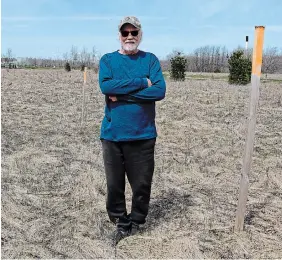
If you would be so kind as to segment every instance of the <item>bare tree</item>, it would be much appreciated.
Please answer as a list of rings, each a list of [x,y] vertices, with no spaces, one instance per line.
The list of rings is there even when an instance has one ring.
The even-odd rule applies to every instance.
[[[67,52],[63,54],[63,58],[64,62],[67,62],[69,60],[69,56],[68,52]]]
[[[229,55],[228,57],[228,51],[225,46],[221,48],[220,63],[219,67],[221,72],[227,72],[229,71],[228,64]]]
[[[194,50],[194,64],[195,64],[194,68],[195,70],[193,71],[197,72],[201,70],[200,65],[200,54],[199,49],[195,49],[197,50]]]
[[[218,45],[215,49],[215,61],[214,72],[221,72],[221,68],[222,69],[220,65],[220,55],[221,57],[220,52],[220,48]]]
[[[93,63],[93,67],[96,65],[97,61],[97,51],[95,47],[95,46],[92,47],[91,58],[91,62]]]
[[[81,64],[89,67],[91,58],[90,52],[89,54],[86,47],[83,47],[83,48],[80,54],[80,60]]]
[[[205,46],[200,48],[201,50],[201,71],[204,72],[208,72],[209,55],[209,46]]]
[[[6,57],[8,60],[8,62],[12,61],[13,58],[12,49],[10,48],[7,49]]]
[[[264,51],[263,55],[263,59],[262,68],[263,73],[274,73],[278,71],[279,67],[279,62],[280,58],[279,51],[277,47],[269,47]]]
[[[76,65],[76,64],[78,60],[78,50],[76,46],[72,46],[71,48],[70,55],[72,60],[72,64],[73,66]]]

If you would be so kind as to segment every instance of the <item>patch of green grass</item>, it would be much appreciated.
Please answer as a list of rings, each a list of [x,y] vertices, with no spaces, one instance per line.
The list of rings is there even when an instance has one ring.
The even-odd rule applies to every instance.
[[[282,79],[261,79],[262,84],[263,83],[272,82],[276,83],[274,82],[281,83],[282,83]]]
[[[212,75],[187,75],[186,78],[188,79],[201,80],[205,80],[209,79],[214,80],[222,80],[226,81],[228,80],[228,76],[215,76],[211,74]]]
[[[199,80],[206,80],[209,78],[203,78],[197,77],[191,78],[193,77],[185,77],[185,79]]]
[[[187,79],[204,80],[208,79],[223,80],[228,80],[228,76],[226,75],[216,74],[212,73],[208,74],[194,74],[186,73],[186,74],[185,78]],[[165,71],[164,70],[163,75],[166,79],[170,78],[169,71]]]

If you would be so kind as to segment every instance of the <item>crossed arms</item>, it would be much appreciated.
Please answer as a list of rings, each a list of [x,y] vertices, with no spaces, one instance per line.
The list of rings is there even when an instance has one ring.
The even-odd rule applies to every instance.
[[[100,62],[99,83],[102,93],[107,96],[113,101],[118,101],[120,100],[130,102],[140,103],[145,102],[149,102],[161,100],[165,97],[166,85],[162,73],[161,69],[160,64],[157,58],[153,61],[150,67],[150,74],[149,79],[145,78],[139,78],[120,80],[113,79],[111,69],[109,65],[106,60],[102,58]]]

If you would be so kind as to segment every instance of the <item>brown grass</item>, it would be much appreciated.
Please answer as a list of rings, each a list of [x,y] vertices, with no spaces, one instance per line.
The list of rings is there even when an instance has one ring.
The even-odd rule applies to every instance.
[[[244,233],[233,234],[248,114],[249,87],[231,86],[223,81],[198,81],[188,80],[183,83],[167,82],[167,98],[157,104],[157,125],[159,134],[156,147],[156,168],[154,178],[150,211],[147,222],[141,235],[129,237],[119,243],[116,252],[110,245],[108,237],[113,227],[108,220],[105,208],[106,186],[99,138],[100,124],[103,114],[104,100],[97,84],[97,75],[90,71],[86,88],[86,116],[82,127],[81,123],[83,72],[72,71],[2,70],[2,258],[11,258],[132,258],[282,258],[282,183],[281,179],[282,159],[282,86],[278,83],[270,82],[261,84],[261,90],[256,129],[256,136]],[[129,208],[131,192],[127,185],[127,199]]]

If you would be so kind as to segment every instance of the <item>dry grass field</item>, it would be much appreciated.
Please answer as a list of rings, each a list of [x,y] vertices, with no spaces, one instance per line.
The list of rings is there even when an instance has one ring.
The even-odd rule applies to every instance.
[[[114,228],[108,220],[105,208],[106,187],[99,136],[100,124],[103,116],[104,100],[97,83],[97,75],[92,72],[88,72],[88,80],[85,90],[85,119],[81,121],[83,98],[82,92],[83,76],[81,71],[45,70],[2,70],[2,258],[55,258],[82,259],[105,258],[231,258],[282,258],[282,82],[261,83],[253,160],[244,232],[233,233],[237,203],[248,114],[249,86],[231,86],[224,80],[199,80],[189,79],[179,83],[168,81],[166,99],[157,103],[157,126],[159,135],[156,146],[156,166],[153,183],[151,204],[148,220],[140,235],[129,237],[121,241],[116,249],[112,248],[108,237]],[[129,209],[131,193],[127,184],[127,199]]]

